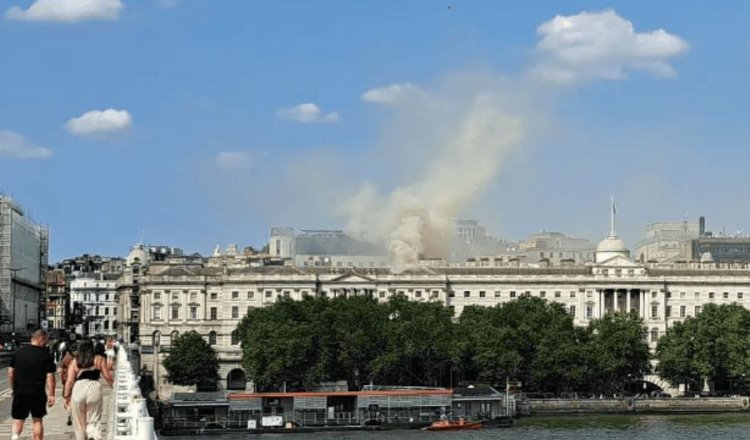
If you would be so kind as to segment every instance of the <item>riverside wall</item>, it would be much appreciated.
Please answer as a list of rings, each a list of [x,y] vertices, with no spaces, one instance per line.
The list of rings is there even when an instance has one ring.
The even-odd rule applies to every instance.
[[[720,398],[716,397],[702,397],[698,398],[635,399],[626,398],[622,399],[523,399],[518,401],[517,406],[518,414],[526,416],[543,415],[576,414],[615,414],[638,413],[699,413],[722,412],[745,412],[750,411],[750,402],[747,397]]]

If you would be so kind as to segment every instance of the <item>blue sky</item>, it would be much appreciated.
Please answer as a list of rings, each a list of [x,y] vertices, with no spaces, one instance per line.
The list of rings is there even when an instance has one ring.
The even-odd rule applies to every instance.
[[[633,246],[648,222],[706,215],[710,229],[750,232],[747,173],[750,105],[750,3],[669,2],[325,1],[98,0],[57,0],[63,3],[92,3],[101,9],[85,17],[57,15],[39,0],[34,14],[31,0],[3,0],[0,9],[0,187],[51,228],[51,259],[86,253],[124,255],[142,232],[146,240],[208,254],[215,244],[263,245],[270,225],[285,224],[301,227],[342,227],[351,222],[339,207],[347,191],[369,181],[386,194],[409,180],[409,171],[431,162],[429,149],[412,148],[409,139],[436,135],[430,122],[410,128],[403,145],[398,142],[402,122],[414,115],[362,98],[366,91],[394,84],[410,84],[414,90],[442,93],[447,78],[463,75],[468,84],[476,76],[507,79],[506,88],[537,96],[524,112],[530,128],[487,181],[472,190],[473,199],[450,214],[478,217],[496,235],[514,239],[539,230],[557,230],[596,240],[606,235],[609,195],[616,194],[621,234]],[[608,10],[642,34],[662,29],[674,39],[652,66],[630,46],[612,45],[612,54],[599,54],[573,66],[575,81],[537,87],[525,79],[539,67],[559,73],[558,45],[544,52],[539,27],[558,16],[577,17],[587,11],[597,20]],[[583,31],[610,32],[586,21]],[[599,68],[612,61],[617,74]]]

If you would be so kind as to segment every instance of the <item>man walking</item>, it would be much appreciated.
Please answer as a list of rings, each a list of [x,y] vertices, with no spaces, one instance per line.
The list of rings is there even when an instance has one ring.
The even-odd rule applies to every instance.
[[[45,405],[52,407],[55,402],[55,366],[53,358],[46,346],[48,339],[48,333],[40,328],[32,333],[31,345],[23,347],[17,350],[10,364],[8,371],[9,384],[13,392],[13,398],[11,414],[13,419],[12,434],[12,440],[17,440],[22,432],[25,419],[31,414],[33,425],[33,440],[42,440],[44,432],[42,419],[47,413]]]

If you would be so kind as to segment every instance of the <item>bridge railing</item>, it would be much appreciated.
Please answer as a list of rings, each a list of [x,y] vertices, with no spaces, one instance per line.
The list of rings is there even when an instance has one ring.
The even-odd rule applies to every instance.
[[[130,354],[124,347],[120,347],[118,352],[115,373],[115,380],[112,395],[109,440],[158,440],[155,431],[153,418],[149,416],[145,399],[141,394],[138,379],[135,375],[129,358]]]

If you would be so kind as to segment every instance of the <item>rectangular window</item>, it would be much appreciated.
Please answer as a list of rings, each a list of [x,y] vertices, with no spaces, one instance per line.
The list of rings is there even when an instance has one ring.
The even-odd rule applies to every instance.
[[[153,294],[155,302],[156,301],[161,299],[161,292],[154,292]]]
[[[108,307],[104,307],[104,314],[106,317],[109,313],[107,312],[109,312],[109,308]]]
[[[452,298],[455,297],[455,291],[449,291],[449,295],[448,296]]]
[[[416,290],[415,293],[415,297],[417,298],[421,298],[422,296],[422,291],[420,290]]]
[[[572,298],[575,298],[576,294],[575,295],[575,291],[570,291],[569,295],[571,299]]]
[[[480,298],[485,298],[486,296],[486,291],[480,291],[479,294]]]
[[[495,291],[494,296],[497,298],[501,297],[501,291]]]
[[[728,299],[729,297],[729,292],[723,292],[723,297],[724,299]]]
[[[709,292],[709,299],[714,299],[715,297],[715,293],[713,292]]]
[[[210,310],[210,320],[216,320],[218,319],[217,315],[218,315],[217,311],[217,307],[211,307]]]
[[[589,305],[587,305],[586,308],[586,319],[592,319],[593,313],[593,306]]]
[[[464,297],[466,298],[470,297],[470,291],[464,291]]]
[[[516,292],[514,291],[510,291],[510,298],[515,298],[516,296]]]
[[[657,298],[658,293],[659,292],[655,291],[650,292],[652,293],[652,298]]]
[[[743,292],[738,292],[737,294],[737,298],[741,300],[742,298],[743,300]]]
[[[698,316],[701,312],[701,306],[695,306],[694,311],[695,316]]]
[[[672,316],[672,307],[670,306],[666,306],[665,311],[666,317],[669,318]]]
[[[386,294],[386,292],[384,291],[379,291],[379,297],[381,298],[385,298]]]
[[[270,290],[266,290],[265,293],[265,297],[267,298],[271,298],[272,296],[272,291]]]
[[[105,319],[104,324],[104,330],[109,330],[109,321],[106,321]]]
[[[684,306],[680,306],[680,316],[681,318],[685,318],[686,316],[686,306],[682,305]]]
[[[283,295],[285,298],[289,298],[290,296],[290,291],[283,291]]]
[[[683,299],[686,297],[686,292],[680,292],[680,298]]]
[[[700,292],[695,292],[695,299],[700,299]]]
[[[556,299],[557,298],[560,298],[561,296],[561,292],[559,291],[555,291],[554,295]]]
[[[546,292],[544,291],[540,291],[540,295],[539,293],[540,298],[545,298],[546,296]]]
[[[217,300],[218,296],[217,292],[211,292],[210,295],[210,299],[213,300]]]
[[[172,300],[179,300],[179,292],[176,291],[171,294],[171,296]]]
[[[239,298],[239,291],[232,291],[232,300],[238,300]]]
[[[197,292],[190,292],[190,300],[193,301],[197,301]]]
[[[153,308],[153,318],[156,320],[160,320],[161,318],[161,307],[157,307],[159,306]]]
[[[574,305],[570,305],[569,308],[569,314],[573,317],[575,317],[576,313],[576,306]]]
[[[248,291],[247,294],[247,299],[249,300],[253,300],[254,298],[254,291]]]
[[[524,294],[524,296],[529,297],[531,295],[531,291],[525,291]]]
[[[171,318],[172,320],[176,320],[179,319],[179,306],[172,306],[171,311]]]
[[[196,320],[194,319],[198,319],[197,313],[198,309],[197,306],[191,306],[190,309],[190,318]]]
[[[652,319],[656,319],[658,316],[658,305],[652,305],[651,310],[651,317]]]
[[[237,318],[239,317],[239,307],[235,306],[233,306],[232,309],[232,318],[236,319]]]
[[[246,312],[248,314],[250,313],[253,308],[252,306],[248,306]]]

